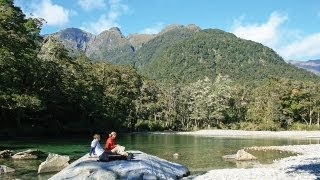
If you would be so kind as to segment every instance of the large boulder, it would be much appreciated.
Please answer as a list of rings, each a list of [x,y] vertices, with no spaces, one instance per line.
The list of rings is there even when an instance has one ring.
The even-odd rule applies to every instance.
[[[0,165],[0,174],[8,173],[16,171],[12,168],[8,167],[4,165]]]
[[[67,167],[49,179],[51,180],[70,179],[84,179],[82,180],[88,179],[92,180],[103,179],[163,179],[178,179],[183,177],[189,175],[189,170],[185,166],[162,159],[155,156],[149,155],[140,151],[129,151],[134,154],[134,159],[130,160],[117,160],[106,162],[99,162],[97,158],[90,158],[88,154],[85,155],[79,159],[72,163]]]
[[[235,160],[240,161],[256,160],[257,160],[257,158],[251,154],[247,152],[242,149],[238,151],[235,157]]]
[[[63,156],[56,154],[50,153],[45,161],[40,164],[38,169],[38,173],[51,172],[55,172],[59,171],[63,169],[69,165],[68,161],[70,160],[69,156]]]
[[[0,158],[10,158],[13,154],[14,153],[10,150],[2,150],[4,151],[0,151]]]
[[[45,153],[39,150],[31,149],[21,152],[19,152],[13,155],[12,158],[12,159],[19,160],[35,159],[36,159],[45,155]]]

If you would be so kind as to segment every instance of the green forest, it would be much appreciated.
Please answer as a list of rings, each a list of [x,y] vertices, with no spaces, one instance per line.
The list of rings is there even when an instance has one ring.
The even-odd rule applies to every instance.
[[[242,40],[234,40],[233,35],[226,35],[216,30],[205,30],[191,38],[182,38],[171,48],[167,45],[161,46],[148,46],[132,57],[135,65],[129,65],[111,64],[104,61],[91,60],[82,53],[75,57],[70,57],[62,43],[52,37],[42,37],[40,33],[43,19],[27,18],[20,8],[13,5],[13,0],[0,0],[0,136],[48,135],[83,134],[113,130],[128,132],[137,131],[148,131],[167,130],[182,131],[206,129],[285,130],[308,130],[319,129],[320,119],[320,84],[319,77],[315,75],[287,64],[270,49]],[[160,63],[166,64],[157,71],[153,71]],[[151,48],[153,53],[148,55],[146,48]],[[226,37],[222,41],[211,37]],[[185,37],[190,37],[192,33],[184,33]],[[234,67],[244,66],[245,71]],[[124,57],[123,62],[128,62],[128,57]],[[240,62],[245,59],[249,59],[248,63]],[[232,51],[240,52],[238,54],[229,53]],[[227,59],[236,59],[228,62]],[[259,64],[265,68],[259,68]],[[247,53],[246,49],[252,50]],[[144,62],[146,66],[141,67]],[[196,59],[197,64],[193,64]]]

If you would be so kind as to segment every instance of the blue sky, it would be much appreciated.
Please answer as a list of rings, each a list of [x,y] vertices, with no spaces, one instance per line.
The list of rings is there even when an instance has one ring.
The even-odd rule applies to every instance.
[[[320,59],[320,0],[209,0],[14,0],[15,4],[21,7],[26,14],[44,18],[47,22],[43,27],[42,34],[47,34],[55,32],[65,28],[72,27],[80,28],[91,33],[96,34],[115,26],[119,27],[124,35],[126,36],[132,33],[148,33],[152,34],[157,33],[166,26],[174,23],[184,25],[191,24],[195,24],[203,28],[216,28],[233,33],[241,38],[256,41],[272,48],[286,60],[299,60]]]

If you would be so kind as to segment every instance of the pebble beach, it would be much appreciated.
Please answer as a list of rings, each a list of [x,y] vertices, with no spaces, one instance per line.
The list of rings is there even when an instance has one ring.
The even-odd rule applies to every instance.
[[[273,179],[278,180],[297,180],[304,179],[302,180],[320,179],[320,144],[311,144],[309,145],[300,145],[278,146],[254,147],[247,147],[247,149],[263,151],[272,150],[288,151],[299,154],[296,156],[292,156],[274,161],[272,164],[264,165],[260,164],[252,168],[244,169],[245,168],[240,169],[236,168],[232,169],[221,169],[211,170],[204,174],[193,178],[199,180],[207,179],[212,180],[222,180],[239,179],[253,180],[257,179],[262,180],[268,180]],[[179,132],[178,134],[212,137],[239,137],[262,138],[266,137],[277,138],[320,138],[320,131],[279,131],[275,132],[265,131],[252,131],[230,130],[200,130],[202,131],[188,132]]]

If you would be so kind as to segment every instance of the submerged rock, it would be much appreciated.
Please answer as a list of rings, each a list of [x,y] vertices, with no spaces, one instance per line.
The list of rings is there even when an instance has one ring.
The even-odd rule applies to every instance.
[[[31,149],[21,152],[19,152],[13,155],[12,158],[12,159],[19,160],[35,159],[36,159],[45,155],[45,153],[39,150]]]
[[[10,158],[13,154],[14,153],[10,150],[2,150],[4,151],[0,151],[0,158]]]
[[[257,158],[251,154],[247,152],[242,149],[240,150],[239,151],[238,149],[237,154],[229,155],[222,156],[223,159],[228,160],[244,161],[257,160]]]
[[[179,154],[178,153],[174,153],[173,156],[174,159],[178,159],[179,158]]]
[[[76,161],[72,163],[67,167],[52,177],[51,176],[50,180],[66,179],[88,179],[92,180],[97,179],[141,179],[145,178],[150,179],[177,179],[189,175],[189,170],[185,166],[162,159],[155,156],[149,155],[140,151],[129,151],[134,154],[134,159],[130,160],[118,160],[107,162],[97,162],[98,158],[90,158],[88,154],[85,155]]]
[[[236,156],[236,154],[231,154],[233,155],[226,155],[222,156],[223,159],[228,160],[235,160]]]
[[[16,171],[12,168],[8,167],[4,165],[0,165],[0,174],[8,173]]]
[[[236,160],[239,161],[255,160],[257,160],[257,158],[251,154],[247,152],[242,149],[238,151],[235,157]]]
[[[59,171],[63,169],[69,165],[68,161],[70,160],[69,156],[63,156],[56,154],[50,153],[45,161],[40,164],[38,169],[38,173],[51,172],[55,172]]]

